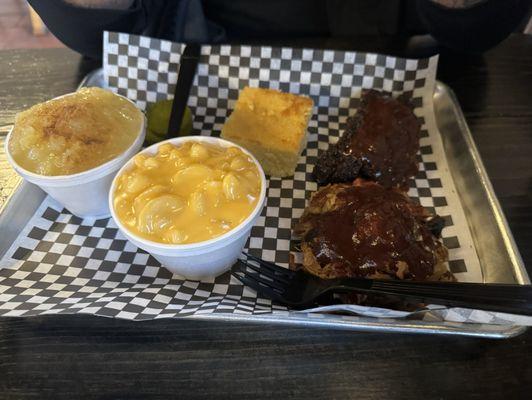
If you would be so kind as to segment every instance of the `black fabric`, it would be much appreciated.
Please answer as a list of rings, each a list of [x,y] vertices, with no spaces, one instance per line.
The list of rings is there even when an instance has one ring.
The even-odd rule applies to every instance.
[[[180,29],[180,33],[178,37],[182,39],[181,41],[193,43],[206,43],[210,42],[217,43],[226,40],[226,32],[224,28],[210,21],[206,20],[201,1],[195,1],[181,2],[186,8],[182,14],[177,16],[175,26]],[[174,40],[177,38],[174,35]]]
[[[102,50],[102,31],[107,30],[159,36],[164,35],[167,28],[173,25],[168,23],[164,26],[160,25],[165,9],[168,9],[173,2],[166,2],[158,0],[135,0],[128,10],[118,10],[76,7],[61,0],[28,0],[32,7],[41,17],[47,26],[59,40],[69,47],[83,54],[93,58],[101,58]],[[172,15],[168,11],[166,15]]]
[[[496,44],[510,34],[529,12],[530,0],[486,0],[466,9],[452,9],[441,6],[429,0],[171,0],[135,0],[128,10],[89,9],[72,6],[61,0],[29,0],[51,31],[66,45],[83,54],[96,58],[102,57],[102,31],[107,30],[141,34],[177,41],[201,43],[231,41],[295,39],[309,37],[323,38],[332,37],[406,37],[416,34],[430,33],[441,44],[456,50],[471,52],[480,52]]]
[[[242,40],[287,37],[285,38],[316,36],[326,37],[330,35],[327,7],[327,1],[317,0],[203,0],[205,14],[208,19],[225,28],[229,40]]]
[[[472,53],[482,52],[496,45],[512,33],[522,20],[529,16],[531,0],[487,0],[471,7],[460,9],[450,9],[433,2],[424,0],[417,0],[419,13],[427,29],[439,43],[454,50]]]
[[[394,35],[399,32],[401,1],[397,0],[359,0],[355,1],[335,0],[327,0],[327,10],[331,34],[334,36],[346,36],[367,35],[384,36]]]

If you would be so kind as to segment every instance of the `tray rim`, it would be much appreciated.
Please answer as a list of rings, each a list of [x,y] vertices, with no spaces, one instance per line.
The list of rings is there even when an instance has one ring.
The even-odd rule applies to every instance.
[[[369,332],[431,334],[502,339],[514,337],[525,332],[528,327],[516,325],[494,325],[452,322],[430,322],[415,320],[390,319],[390,321],[368,317],[327,314],[318,314],[290,311],[281,313],[261,314],[237,314],[223,313],[201,314],[172,317],[170,318],[246,323],[261,323],[318,328],[338,329]],[[435,94],[438,90],[446,92],[454,106],[453,111],[474,163],[491,208],[494,215],[505,246],[512,261],[514,274],[518,283],[523,284],[531,283],[529,277],[501,206],[497,198],[462,110],[454,92],[448,85],[436,79],[435,86]],[[0,224],[14,204],[16,196],[28,188],[29,183],[23,181],[14,191],[0,212]],[[99,68],[88,73],[80,82],[78,88],[91,85],[103,75],[103,69]]]
[[[446,92],[455,106],[453,109],[456,119],[467,145],[468,150],[474,163],[482,185],[488,198],[489,204],[495,218],[496,222],[513,265],[518,268],[513,269],[517,282],[522,285],[531,283],[522,258],[501,205],[498,199],[488,174],[473,136],[470,130],[455,93],[448,85],[436,79],[435,91],[442,90]]]

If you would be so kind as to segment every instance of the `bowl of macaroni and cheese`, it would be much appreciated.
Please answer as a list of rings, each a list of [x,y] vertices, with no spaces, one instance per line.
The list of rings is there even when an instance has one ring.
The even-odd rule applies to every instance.
[[[110,216],[108,205],[108,192],[114,175],[130,157],[140,150],[145,136],[145,117],[141,110],[131,101],[124,97],[100,88],[84,88],[76,92],[58,97],[32,107],[16,116],[15,123],[5,142],[7,158],[15,170],[28,181],[37,185],[71,212],[80,217],[104,218]]]
[[[266,189],[266,183],[264,173],[259,163],[247,150],[231,142],[216,137],[190,136],[170,139],[156,144],[140,152],[124,165],[113,181],[109,195],[109,208],[116,223],[125,236],[135,245],[153,255],[161,264],[172,272],[188,279],[198,280],[215,277],[228,270],[237,260],[264,205]]]

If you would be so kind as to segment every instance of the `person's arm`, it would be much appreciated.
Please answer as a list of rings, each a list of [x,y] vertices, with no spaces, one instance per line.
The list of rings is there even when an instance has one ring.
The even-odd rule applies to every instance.
[[[431,35],[441,44],[452,49],[465,52],[478,53],[493,47],[512,33],[523,19],[529,14],[530,0],[418,0],[417,5],[419,14]]]
[[[462,8],[467,8],[476,5],[476,4],[484,2],[486,0],[429,0],[433,2],[441,5],[448,8],[453,8],[457,9]]]
[[[167,3],[159,0],[28,0],[30,4],[39,15],[53,34],[66,45],[84,55],[94,58],[102,58],[102,34],[104,30],[134,33],[154,33],[145,31],[151,26],[156,26],[153,22],[159,19]]]
[[[77,7],[86,8],[115,9],[119,9],[124,10],[129,8],[133,4],[134,0],[64,0],[65,2]]]

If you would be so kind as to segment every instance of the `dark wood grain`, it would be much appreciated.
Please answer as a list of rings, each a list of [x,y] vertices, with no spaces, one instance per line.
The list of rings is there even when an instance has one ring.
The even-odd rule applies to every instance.
[[[429,336],[371,334],[259,325],[228,324],[177,320],[132,322],[86,316],[51,316],[0,320],[0,399],[85,398],[105,399],[118,398],[213,398],[384,399],[393,398],[416,399],[523,399],[529,397],[532,386],[532,331],[505,341]],[[482,57],[464,57],[446,53],[441,56],[439,78],[455,90],[530,274],[532,270],[532,98],[532,37],[514,36]],[[80,57],[67,50],[45,50],[41,51],[3,51],[0,58],[0,125],[12,123],[15,113],[26,106],[71,90],[75,87],[81,76],[95,65],[80,64]]]
[[[10,50],[1,52],[0,63],[0,126],[13,123],[15,114],[19,111],[39,102],[67,93],[75,89],[84,75],[92,69],[97,68],[99,63],[83,61],[77,53],[67,49],[44,49],[40,50]]]
[[[404,398],[417,399],[453,399],[460,398],[483,399],[519,398],[529,391],[531,368],[525,361],[530,348],[525,336],[506,341],[493,341],[422,336],[404,336],[264,326],[183,321],[128,322],[81,316],[65,316],[4,320],[0,326],[3,398],[16,398],[20,394],[27,398],[79,398],[83,395],[94,398],[231,398],[270,398],[333,399],[337,398],[376,399]]]

